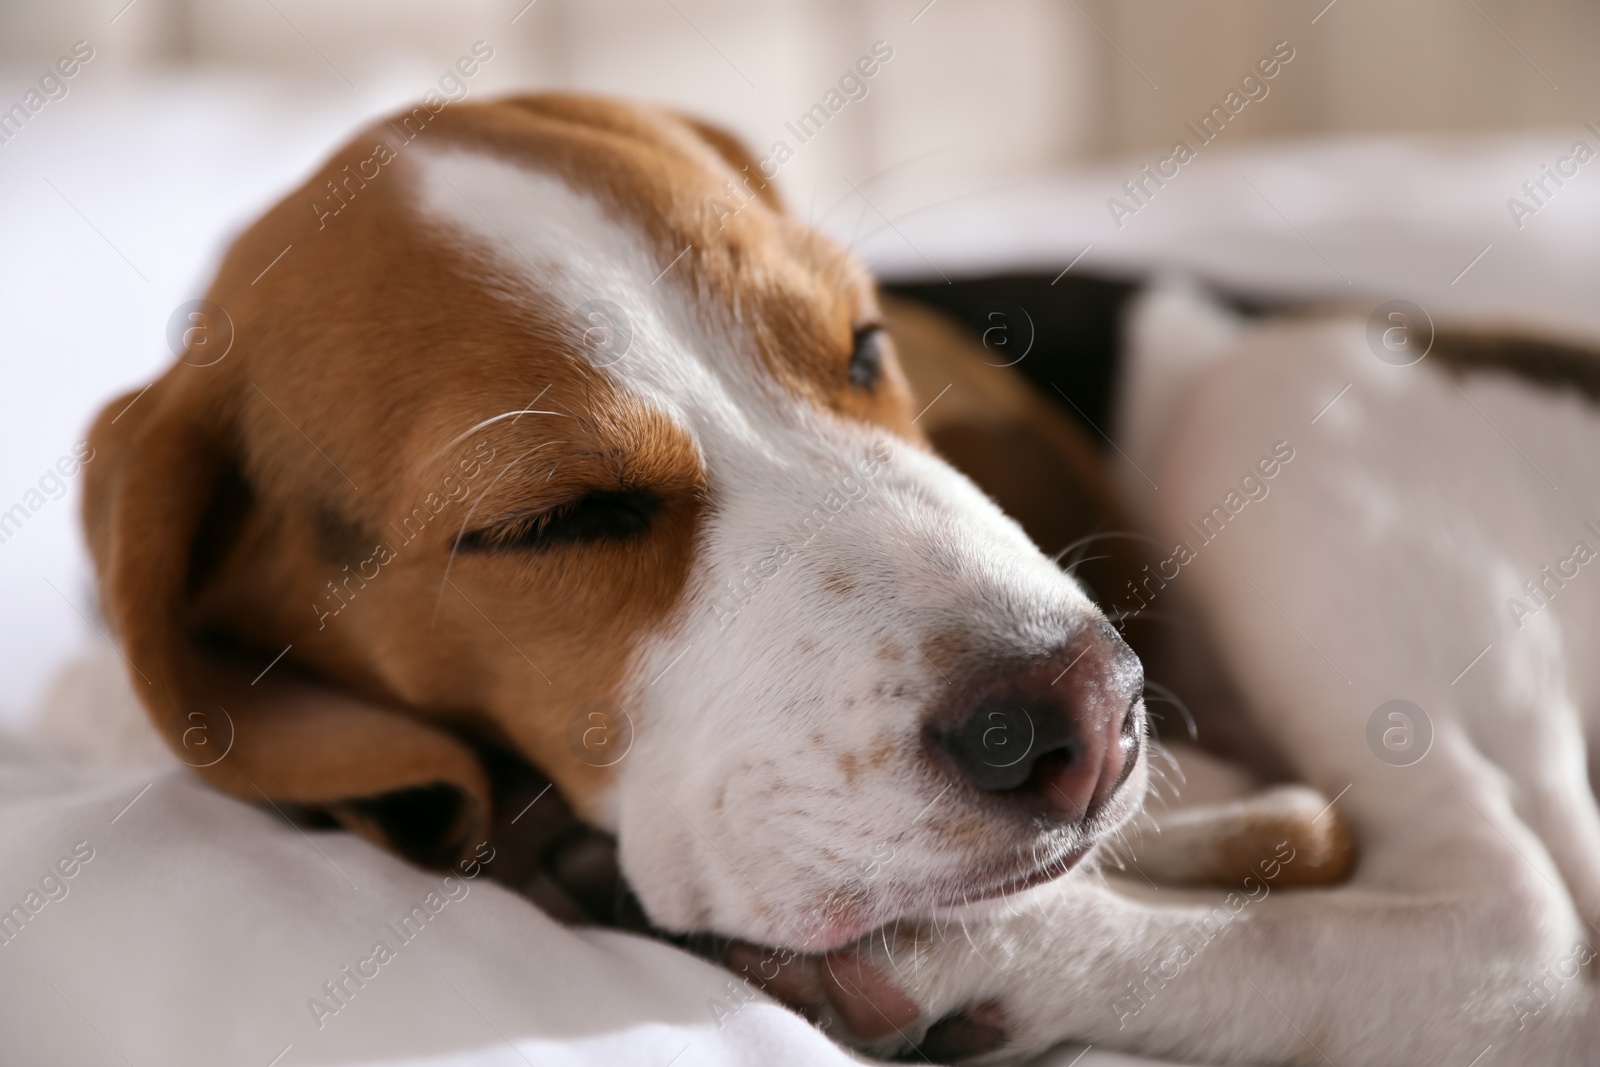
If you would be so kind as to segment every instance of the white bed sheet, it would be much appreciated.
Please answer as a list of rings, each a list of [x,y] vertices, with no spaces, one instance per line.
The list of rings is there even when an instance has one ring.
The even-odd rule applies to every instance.
[[[730,992],[728,974],[665,944],[609,932],[565,928],[488,880],[426,874],[344,833],[303,834],[272,813],[219,796],[182,768],[89,771],[57,765],[13,739],[0,742],[0,894],[7,911],[46,881],[31,919],[0,934],[0,1061],[10,1064],[326,1065],[389,1064],[474,1067],[507,1064],[662,1067],[676,1053],[680,1064],[844,1065],[855,1062],[804,1021],[770,1002],[747,1002]],[[75,873],[63,879],[54,866],[64,858]],[[339,999],[325,991],[327,982],[344,982]]]

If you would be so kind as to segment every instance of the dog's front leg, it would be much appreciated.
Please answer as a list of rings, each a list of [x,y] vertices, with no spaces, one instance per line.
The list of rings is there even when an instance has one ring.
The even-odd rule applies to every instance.
[[[1550,950],[1550,974],[1579,974],[1579,981],[1546,981],[1531,990],[1516,977],[1545,978],[1525,962],[1517,915],[1487,915],[1462,902],[1383,899],[1342,890],[1253,899],[1241,892],[1167,907],[1140,902],[1110,886],[1085,880],[1057,882],[990,918],[962,916],[890,930],[820,964],[837,1034],[866,1023],[867,1047],[885,1053],[917,1048],[932,1059],[995,1062],[1036,1052],[1065,1039],[1193,1061],[1235,1063],[1333,1063],[1345,1067],[1414,1063],[1469,1064],[1490,1045],[1505,1048],[1519,1061],[1552,1065],[1592,1063],[1594,1006],[1580,938]],[[918,1008],[914,1020],[878,1010],[892,987]],[[1465,930],[1485,943],[1461,947]],[[1482,923],[1499,919],[1500,930],[1488,933]]]
[[[1178,892],[1079,872],[1008,901],[893,925],[827,957],[796,960],[774,971],[769,990],[827,1022],[835,1035],[881,1054],[918,1050],[933,1061],[998,1062],[1031,1054],[1068,1039],[1197,1063],[1331,1063],[1341,1067],[1385,1067],[1398,1063],[1470,1064],[1490,1045],[1506,1051],[1509,1063],[1589,1064],[1600,1036],[1591,962],[1596,958],[1568,896],[1506,844],[1513,837],[1526,849],[1525,831],[1507,822],[1508,839],[1480,819],[1462,833],[1409,842],[1412,885],[1362,881],[1333,890],[1286,890],[1271,864],[1232,890]],[[1474,804],[1495,819],[1511,819],[1505,807],[1468,786]],[[1397,851],[1373,859],[1373,867],[1387,867]]]

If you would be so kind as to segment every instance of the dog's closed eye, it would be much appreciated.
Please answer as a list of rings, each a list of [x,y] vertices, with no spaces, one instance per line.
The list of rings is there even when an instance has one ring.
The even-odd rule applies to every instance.
[[[641,490],[590,490],[570,501],[531,515],[469,532],[460,539],[459,548],[469,551],[544,549],[558,545],[630,540],[645,532],[661,506],[661,500],[653,493]]]
[[[877,324],[862,326],[854,332],[852,353],[849,368],[850,383],[857,388],[872,389],[881,378],[888,339],[884,329]]]

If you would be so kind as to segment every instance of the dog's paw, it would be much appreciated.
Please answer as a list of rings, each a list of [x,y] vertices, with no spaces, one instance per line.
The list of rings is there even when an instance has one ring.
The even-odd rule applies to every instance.
[[[728,948],[724,963],[821,1027],[835,1039],[881,1057],[938,1063],[977,1062],[1000,1055],[1013,1056],[1036,1050],[1018,1044],[998,982],[984,983],[985,964],[976,961],[975,948],[957,944],[931,927],[907,931],[875,933],[857,944],[822,955],[804,955],[737,942]]]

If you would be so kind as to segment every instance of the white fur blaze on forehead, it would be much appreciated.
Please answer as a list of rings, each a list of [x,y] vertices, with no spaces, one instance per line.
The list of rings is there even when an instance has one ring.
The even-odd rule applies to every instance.
[[[493,263],[493,273],[483,280],[511,304],[535,296],[570,315],[575,340],[588,328],[609,331],[602,345],[573,345],[618,388],[668,415],[688,432],[712,475],[729,451],[752,448],[766,423],[804,419],[799,400],[782,392],[740,338],[731,313],[686,291],[679,281],[689,275],[682,260],[656,254],[636,226],[555,174],[483,154],[460,151],[428,151],[417,157],[419,208],[424,217],[458,231],[477,260]],[[684,260],[696,253],[680,250]]]
[[[597,351],[574,344],[617,389],[670,416],[695,442],[720,519],[712,521],[711,542],[722,532],[739,545],[740,563],[767,538],[806,515],[850,469],[889,444],[890,434],[880,429],[821,409],[779,384],[756,353],[749,331],[733,310],[701,297],[685,280],[691,277],[686,263],[655,252],[636,226],[557,175],[476,152],[433,151],[419,155],[419,200],[424,216],[459,231],[477,261],[493,264],[484,284],[498,288],[507,302],[535,298],[572,312],[575,339],[589,323],[580,317],[586,305],[607,300],[627,334],[626,343]],[[941,463],[941,475],[962,480]]]

